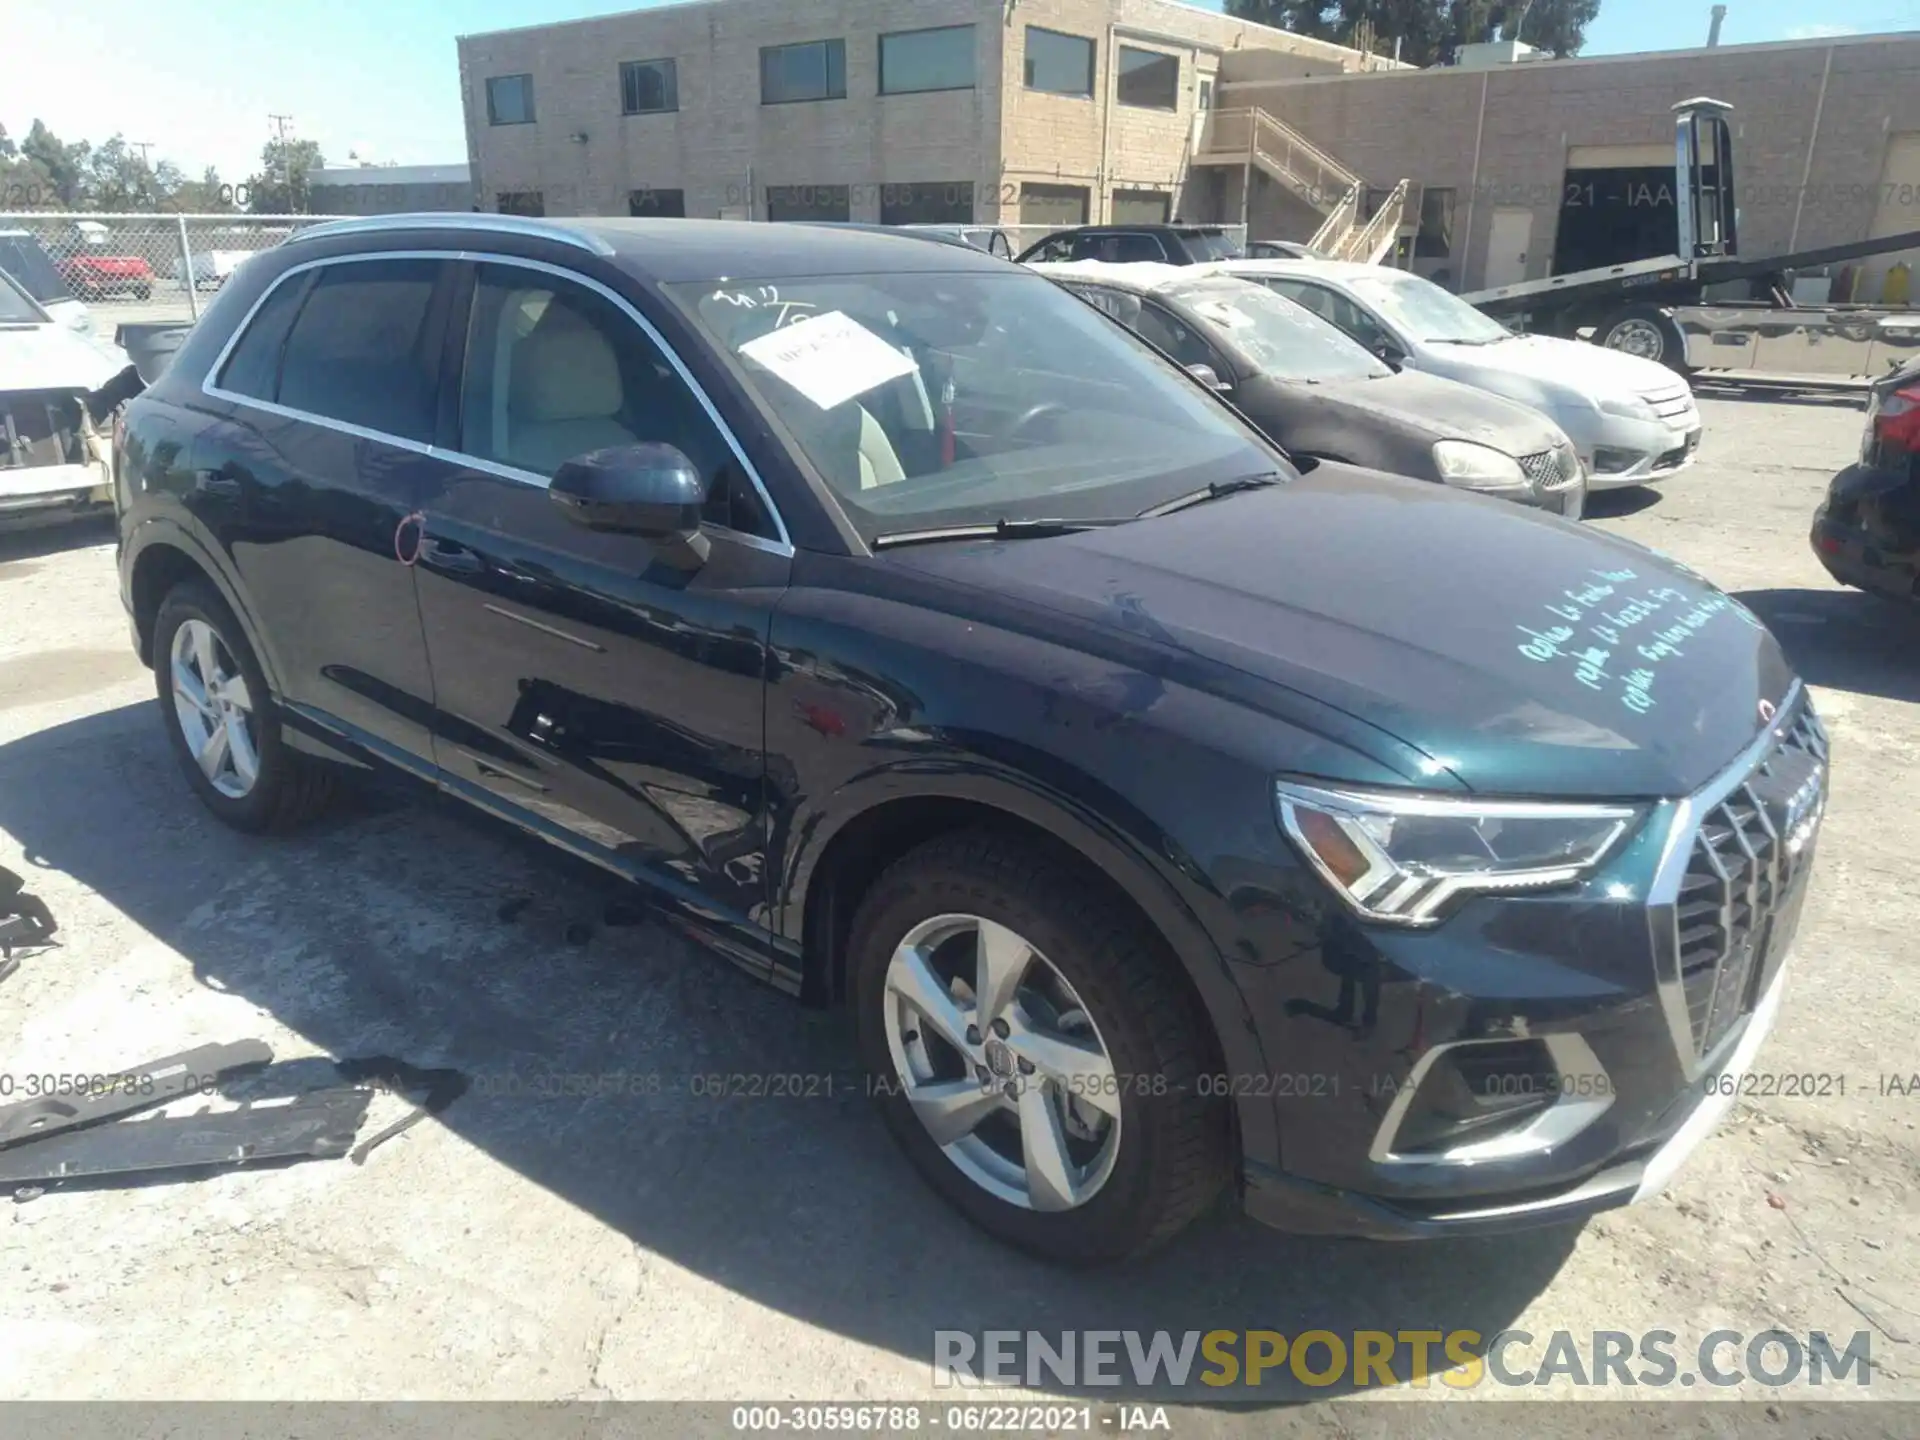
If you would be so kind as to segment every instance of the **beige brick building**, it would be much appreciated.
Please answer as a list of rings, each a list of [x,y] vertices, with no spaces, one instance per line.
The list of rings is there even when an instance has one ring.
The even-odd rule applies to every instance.
[[[782,0],[708,0],[567,23],[463,37],[458,44],[471,169],[482,207],[564,214],[680,213],[702,216],[995,221],[1147,218],[1179,207],[1190,154],[1227,57],[1261,52],[1268,73],[1296,77],[1348,73],[1393,62],[1166,0],[855,0],[819,7]]]
[[[1356,259],[1397,243],[1396,262],[1471,289],[1671,248],[1672,104],[1702,94],[1732,103],[1744,256],[1920,230],[1920,32],[1558,61],[1514,58],[1526,47],[1478,45],[1463,65],[1425,70],[1166,0],[853,0],[817,7],[786,0],[708,0],[459,40],[470,171],[481,207],[545,212],[1045,224],[1178,218],[1246,223],[1252,237],[1354,241]],[[1857,299],[1879,299],[1896,256],[1856,266]]]
[[[1406,176],[1436,195],[1428,204],[1429,232],[1443,230],[1412,263],[1421,271],[1447,270],[1463,289],[1535,278],[1582,267],[1578,241],[1594,229],[1590,211],[1611,183],[1618,205],[1601,223],[1631,224],[1660,198],[1652,171],[1672,168],[1672,104],[1706,95],[1732,104],[1740,253],[1750,257],[1920,230],[1920,31],[1906,33],[1501,65],[1481,70],[1435,69],[1332,78],[1259,79],[1229,56],[1219,104],[1263,108],[1369,178]],[[1256,186],[1253,234],[1286,223],[1280,195]],[[1878,300],[1893,255],[1860,265],[1856,298]]]

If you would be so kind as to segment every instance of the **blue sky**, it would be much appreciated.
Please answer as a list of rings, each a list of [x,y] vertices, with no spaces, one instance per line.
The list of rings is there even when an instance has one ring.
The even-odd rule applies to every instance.
[[[329,160],[342,163],[353,148],[376,160],[403,163],[461,162],[465,157],[453,36],[645,6],[642,0],[291,0],[4,0],[6,43],[0,49],[0,121],[17,139],[38,116],[66,139],[102,140],[119,131],[193,172],[214,163],[229,182],[253,169],[273,112],[292,115],[295,133],[318,140]],[[1837,0],[1812,8],[1800,0],[1731,0],[1722,42],[1732,44],[1913,28],[1920,20],[1914,0]],[[1603,0],[1586,54],[1697,47],[1705,38],[1711,0]],[[817,0],[823,15],[835,12],[829,0]]]

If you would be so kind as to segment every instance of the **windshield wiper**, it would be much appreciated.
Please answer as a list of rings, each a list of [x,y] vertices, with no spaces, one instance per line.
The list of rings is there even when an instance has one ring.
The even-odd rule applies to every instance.
[[[1214,483],[1203,489],[1185,494],[1139,512],[1138,518],[1152,518],[1173,513],[1195,505],[1243,491],[1267,487],[1281,482],[1284,477],[1278,472],[1267,472]]]
[[[878,536],[871,544],[875,550],[913,544],[982,539],[996,540],[1053,537],[1121,523],[1117,520],[1017,519],[1002,518],[994,522],[889,533]]]
[[[1473,347],[1481,347],[1497,343],[1516,337],[1511,332],[1500,335],[1481,339],[1450,337],[1440,337],[1429,342],[1433,343]]]

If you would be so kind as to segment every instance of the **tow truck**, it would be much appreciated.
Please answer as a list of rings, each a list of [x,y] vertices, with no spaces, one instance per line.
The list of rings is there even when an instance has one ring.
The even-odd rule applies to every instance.
[[[1790,277],[1797,272],[1920,247],[1920,231],[1755,258],[1738,255],[1732,140],[1726,102],[1698,96],[1674,105],[1676,250],[1670,253],[1467,293],[1460,297],[1508,325],[1571,339],[1577,338],[1654,360],[1684,375],[1864,382],[1920,357],[1920,310],[1849,304],[1799,304]],[[1746,282],[1749,299],[1728,301],[1709,295]]]

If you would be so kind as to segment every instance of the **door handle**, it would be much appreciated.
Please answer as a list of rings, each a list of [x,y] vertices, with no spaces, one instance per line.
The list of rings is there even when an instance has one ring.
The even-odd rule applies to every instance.
[[[478,574],[486,567],[479,554],[456,542],[434,537],[424,537],[417,555],[418,563],[440,571],[461,574]]]

